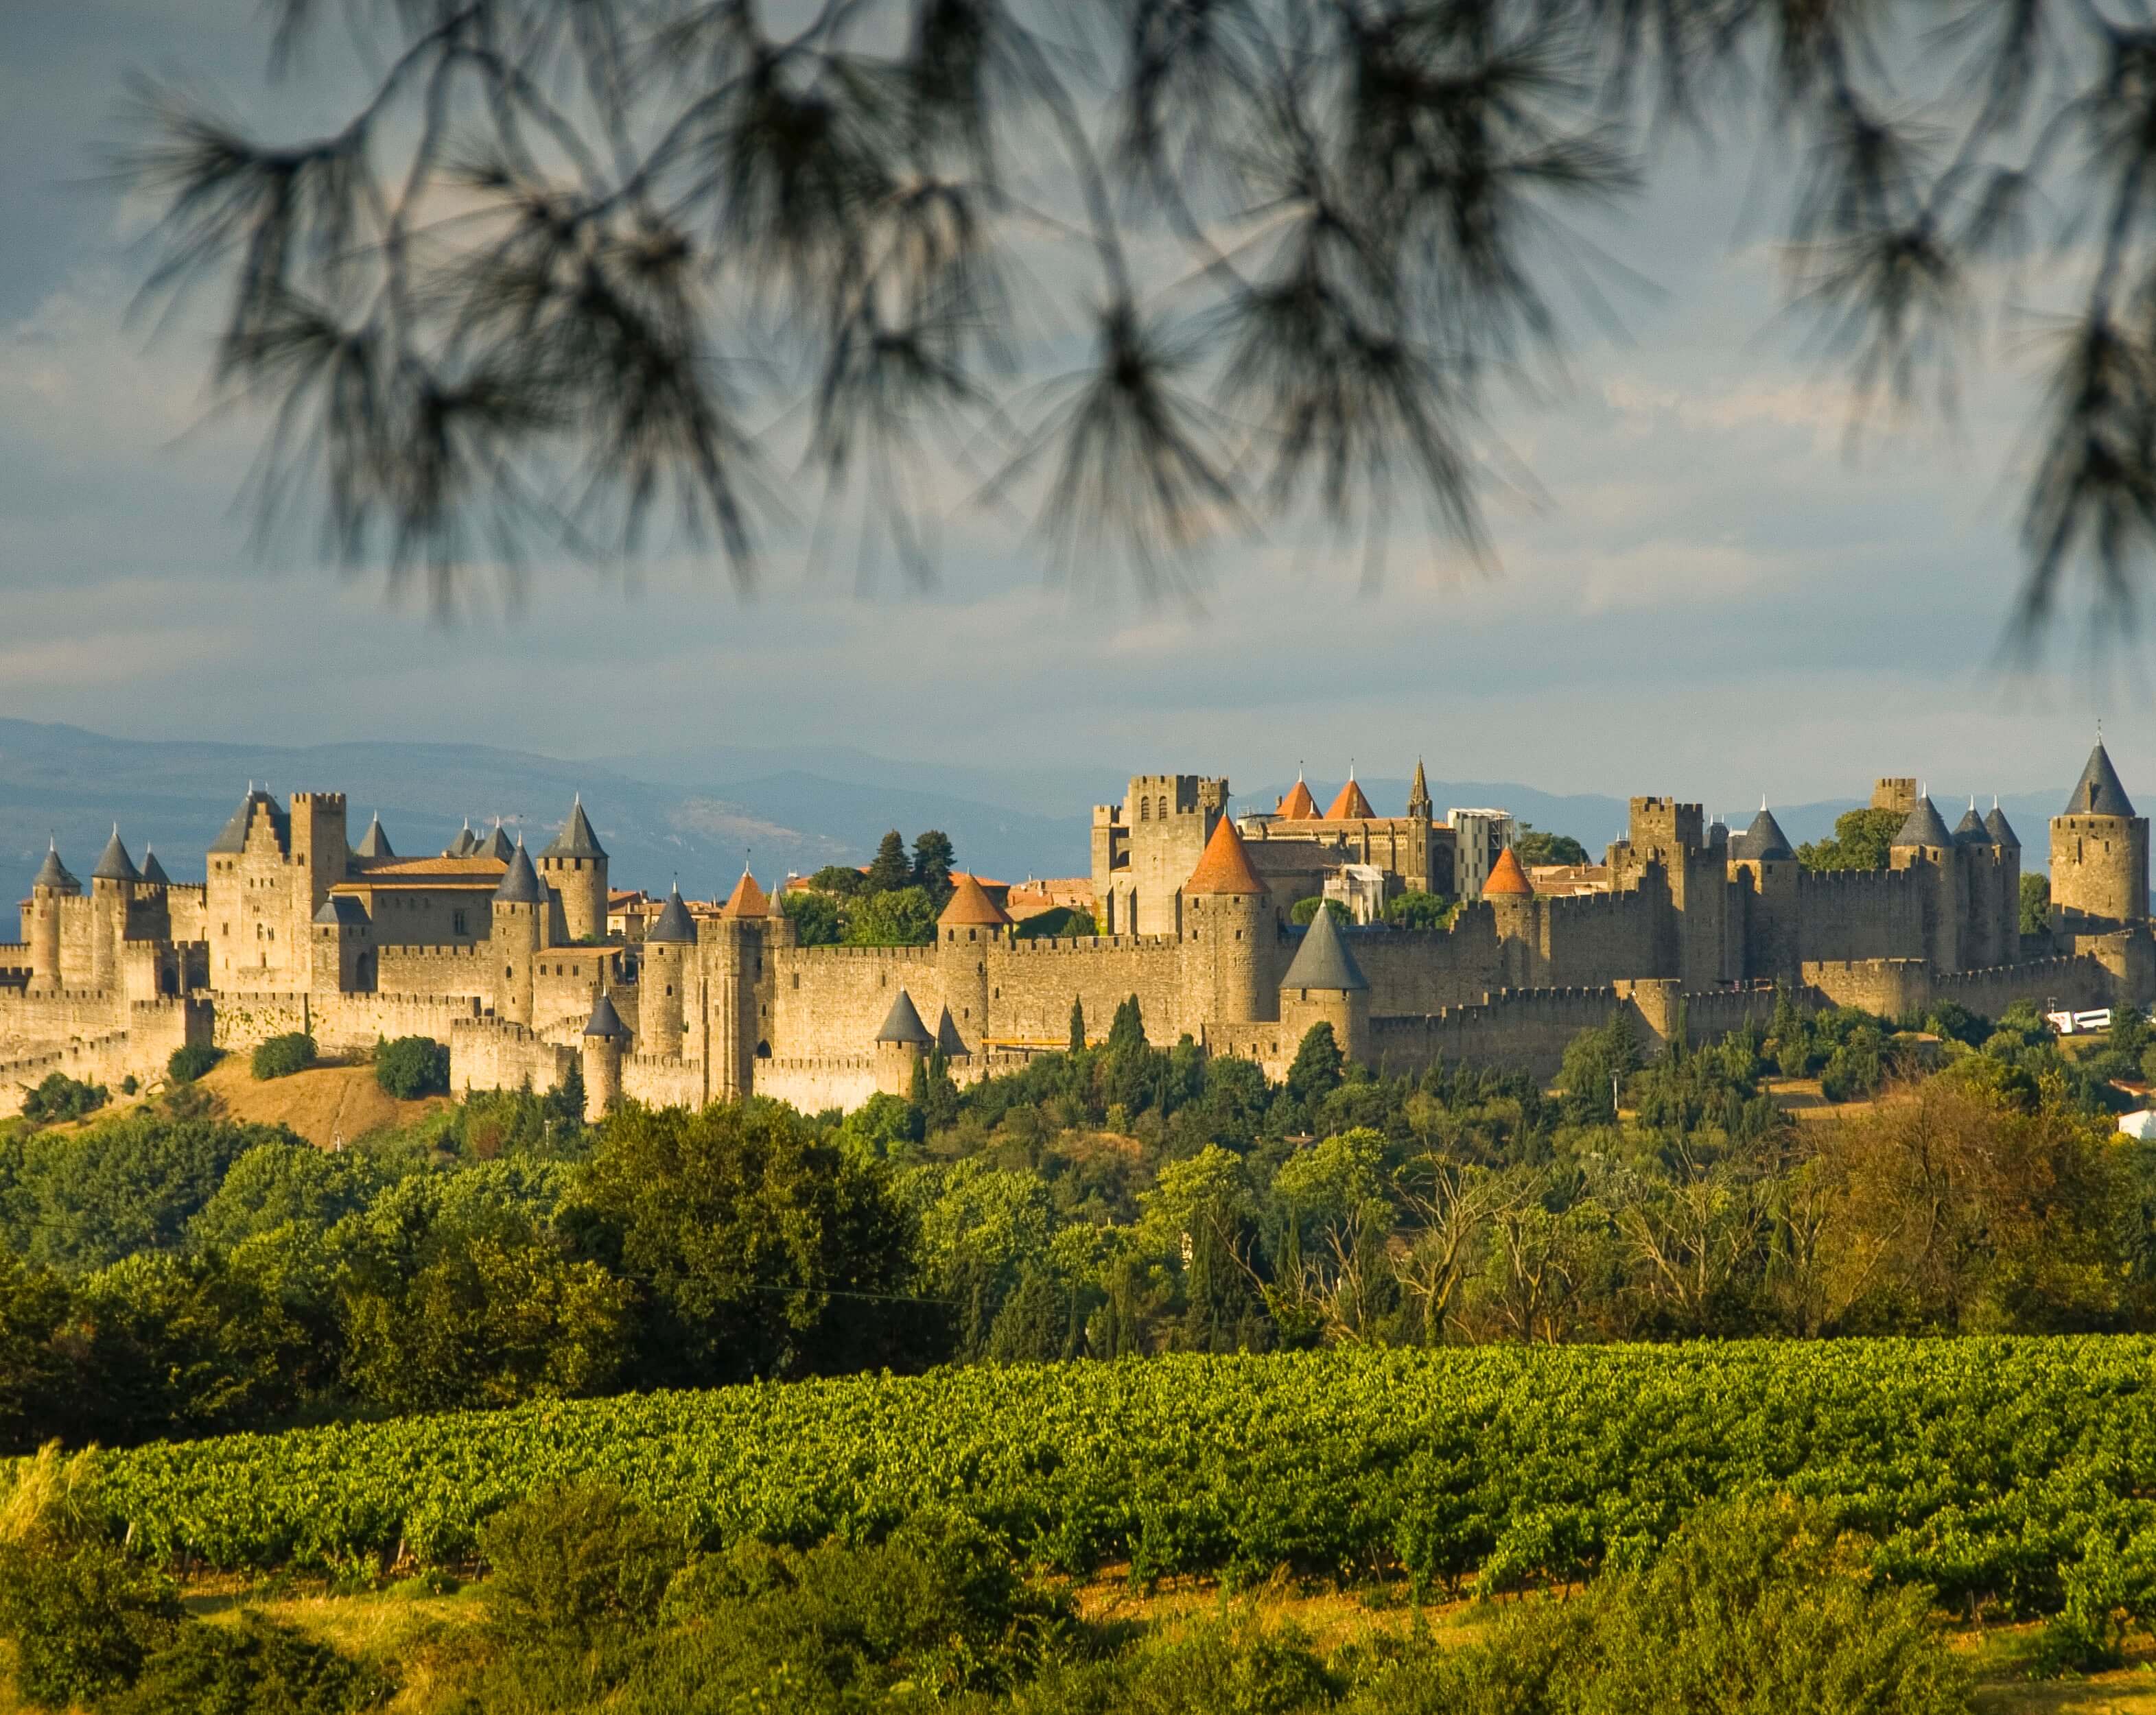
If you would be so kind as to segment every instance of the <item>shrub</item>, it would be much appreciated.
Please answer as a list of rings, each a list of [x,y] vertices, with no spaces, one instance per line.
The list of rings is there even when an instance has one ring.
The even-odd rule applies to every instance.
[[[313,1064],[317,1047],[311,1036],[303,1032],[291,1032],[271,1037],[254,1048],[251,1061],[252,1074],[259,1081],[289,1076]]]
[[[546,1489],[513,1503],[495,1517],[480,1533],[480,1547],[490,1572],[483,1591],[499,1627],[511,1639],[531,1634],[549,1641],[585,1643],[644,1628],[654,1620],[669,1582],[687,1558],[680,1537],[611,1485],[594,1484]]]
[[[191,1623],[180,1627],[164,1647],[145,1661],[131,1692],[108,1706],[117,1715],[157,1715],[171,1711],[216,1712],[216,1715],[347,1715],[378,1703],[391,1687],[374,1673],[302,1634],[253,1613],[244,1613],[234,1625]]]
[[[448,1091],[449,1085],[449,1052],[444,1045],[426,1037],[408,1036],[377,1046],[374,1056],[375,1076],[380,1088],[393,1097],[405,1100]]]
[[[208,1044],[195,1043],[183,1046],[173,1051],[167,1062],[167,1077],[175,1084],[190,1083],[198,1079],[223,1057],[223,1052]]]
[[[96,1702],[131,1685],[148,1656],[170,1639],[182,1615],[170,1583],[105,1543],[85,1542],[69,1547],[14,1544],[0,1545],[0,1633],[15,1644],[17,1693],[29,1703],[59,1708]]]
[[[23,1117],[34,1123],[48,1123],[79,1119],[105,1105],[110,1095],[103,1086],[89,1084],[55,1072],[25,1095],[21,1111]]]

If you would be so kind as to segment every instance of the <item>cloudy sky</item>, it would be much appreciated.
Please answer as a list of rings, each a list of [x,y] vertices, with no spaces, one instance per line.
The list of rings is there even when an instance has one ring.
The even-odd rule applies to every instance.
[[[2061,637],[2049,673],[2013,675],[1996,658],[2016,576],[2013,458],[2029,394],[2011,360],[1970,381],[1958,427],[1876,431],[1850,456],[1843,397],[1781,320],[1779,262],[1760,222],[1745,218],[1750,156],[1729,150],[1710,169],[1684,144],[1657,161],[1651,192],[1592,234],[1657,289],[1620,297],[1621,339],[1579,316],[1567,382],[1503,411],[1502,439],[1542,488],[1540,504],[1496,503],[1496,566],[1480,572],[1437,541],[1398,546],[1380,589],[1362,588],[1360,557],[1289,535],[1225,543],[1212,561],[1201,607],[1149,607],[1111,572],[1060,584],[1005,523],[968,510],[947,521],[933,591],[812,564],[804,540],[775,540],[758,595],[744,600],[720,567],[661,558],[634,576],[540,567],[519,612],[476,611],[451,626],[311,563],[297,543],[258,558],[233,502],[254,443],[244,422],[204,421],[202,343],[187,328],[155,343],[125,315],[142,265],[136,215],[92,182],[130,69],[182,74],[254,112],[262,54],[253,0],[86,0],[17,10],[0,69],[0,714],[77,723],[121,735],[316,740],[460,737],[571,755],[839,740],[895,756],[1000,762],[1050,754],[1277,779],[1306,758],[1314,777],[1405,773],[1418,751],[1443,778],[1525,781],[1552,791],[1673,791],[1725,803],[1859,793],[1875,773],[1917,773],[1947,794],[2070,784],[2100,714],[2128,785],[2156,794],[2156,725],[2128,673],[2092,672],[2078,634]]]

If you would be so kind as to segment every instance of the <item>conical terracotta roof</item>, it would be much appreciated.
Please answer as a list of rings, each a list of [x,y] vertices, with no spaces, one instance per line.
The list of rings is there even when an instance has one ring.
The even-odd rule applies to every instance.
[[[1532,897],[1533,889],[1512,848],[1508,847],[1502,850],[1483,887],[1483,897],[1496,895]]]
[[[1182,889],[1185,895],[1265,895],[1269,890],[1253,867],[1244,844],[1231,820],[1224,815],[1216,825],[1199,861]]]
[[[1351,769],[1349,777],[1326,812],[1326,819],[1336,821],[1351,819],[1372,819],[1376,815],[1367,797],[1354,778]]]
[[[995,904],[975,877],[967,873],[957,877],[952,897],[938,919],[939,926],[982,926],[1001,927],[1009,925],[1013,919]]]
[[[764,893],[752,874],[746,869],[721,908],[721,915],[728,918],[764,918],[770,914],[768,902]]]
[[[1280,801],[1276,813],[1281,820],[1318,820],[1319,814],[1317,805],[1301,773],[1291,792]]]

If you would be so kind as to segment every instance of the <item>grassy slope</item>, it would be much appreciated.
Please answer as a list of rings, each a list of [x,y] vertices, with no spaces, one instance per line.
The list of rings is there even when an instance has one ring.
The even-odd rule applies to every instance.
[[[475,1586],[444,1597],[415,1595],[411,1585],[343,1596],[284,1582],[259,1586],[228,1579],[197,1584],[187,1598],[190,1607],[209,1619],[248,1606],[388,1670],[401,1687],[384,1715],[424,1715],[444,1673],[467,1647],[485,1613]],[[1301,1590],[1284,1584],[1232,1599],[1211,1582],[1179,1579],[1150,1590],[1136,1590],[1111,1571],[1077,1587],[1077,1604],[1088,1620],[1170,1625],[1221,1613],[1230,1601],[1254,1605],[1270,1624],[1292,1624],[1328,1650],[1374,1632],[1397,1631],[1414,1623],[1414,1611],[1381,1590],[1373,1608],[1358,1592]],[[1969,1656],[1978,1677],[1978,1715],[2156,1715],[2156,1646],[2138,1639],[2127,1666],[2112,1672],[2064,1681],[2030,1682],[2025,1665],[2041,1627],[2026,1625],[1955,1631],[1954,1646]],[[1439,1640],[1466,1643],[1482,1633],[1493,1608],[1463,1601],[1424,1611],[1423,1618]],[[29,1714],[0,1671],[0,1715]]]

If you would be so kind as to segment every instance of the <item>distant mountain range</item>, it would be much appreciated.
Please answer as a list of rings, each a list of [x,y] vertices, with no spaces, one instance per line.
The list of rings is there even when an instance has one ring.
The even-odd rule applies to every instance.
[[[536,846],[550,838],[579,791],[609,853],[614,884],[663,890],[675,876],[691,897],[723,896],[746,859],[767,882],[836,862],[865,863],[885,830],[940,828],[952,837],[962,866],[1006,879],[1088,872],[1091,805],[1122,798],[1124,775],[1087,765],[1000,766],[903,762],[836,746],[640,753],[581,761],[470,744],[346,743],[301,747],[116,739],[74,727],[0,719],[0,900],[23,897],[51,833],[75,873],[86,878],[116,819],[138,862],[147,842],[175,879],[199,879],[205,851],[253,780],[284,796],[295,788],[345,791],[354,840],[377,810],[395,848],[409,855],[441,850],[465,818],[483,827],[496,817]],[[1431,782],[1436,809],[1491,806],[1581,841],[1594,854],[1624,832],[1628,808],[1621,797],[1549,794],[1516,782]],[[2066,788],[2003,801],[2025,842],[2025,865],[2043,867],[2046,822],[2066,798]],[[1791,840],[1820,838],[1856,799],[1774,807]],[[1361,783],[1381,813],[1398,813],[1408,781],[1370,777]],[[1238,806],[1271,806],[1292,782],[1286,780],[1235,794]],[[1950,824],[1960,806],[1939,799]],[[1334,786],[1313,782],[1322,803]],[[1726,814],[1738,829],[1750,814]]]

